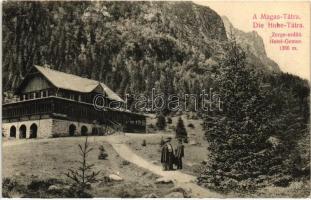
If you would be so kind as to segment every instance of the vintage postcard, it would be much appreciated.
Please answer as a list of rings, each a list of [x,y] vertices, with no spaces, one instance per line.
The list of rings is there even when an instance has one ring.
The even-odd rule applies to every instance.
[[[278,197],[301,198],[310,198],[310,3],[302,1],[241,1],[201,1],[2,1],[2,61],[1,68],[2,78],[1,107],[2,147],[1,160],[2,166],[1,193],[4,198],[243,198],[274,198]]]

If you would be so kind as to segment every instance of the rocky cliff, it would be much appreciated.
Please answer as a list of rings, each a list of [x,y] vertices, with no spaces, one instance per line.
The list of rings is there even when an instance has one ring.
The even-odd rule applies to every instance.
[[[224,23],[226,31],[227,36],[229,39],[232,33],[237,41],[247,54],[250,61],[250,62],[254,63],[256,67],[260,68],[264,68],[270,71],[276,72],[280,72],[280,69],[277,63],[275,62],[267,56],[264,43],[262,38],[261,37],[256,31],[248,32],[244,32],[234,27],[233,26],[230,21],[226,16],[222,16],[222,19]]]

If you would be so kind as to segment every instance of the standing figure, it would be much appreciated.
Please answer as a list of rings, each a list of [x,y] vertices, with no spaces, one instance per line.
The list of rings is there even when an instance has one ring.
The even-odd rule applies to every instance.
[[[167,144],[168,152],[168,166],[169,170],[173,170],[174,159],[175,159],[173,146],[172,145],[170,142],[171,142],[171,137],[170,137],[166,140],[168,140]]]
[[[171,138],[167,138],[167,139],[162,147],[161,156],[161,161],[164,170],[171,170],[173,169],[173,165],[174,157],[173,148],[170,142],[171,140]]]
[[[175,158],[176,156],[176,161],[177,169],[182,169],[182,159],[184,156],[184,144],[183,146],[182,141],[180,138],[176,149],[176,153]]]
[[[164,144],[162,145],[161,154],[161,161],[163,168],[164,171],[168,170],[167,160],[169,159],[167,157],[168,153],[168,149],[166,143],[167,145],[167,141],[164,141]]]

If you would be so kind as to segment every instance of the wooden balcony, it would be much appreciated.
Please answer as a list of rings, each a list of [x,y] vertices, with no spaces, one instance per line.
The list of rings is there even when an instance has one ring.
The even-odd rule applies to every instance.
[[[50,96],[48,97],[40,98],[5,104],[4,103],[2,109],[3,117],[3,122],[10,121],[22,121],[26,119],[31,119],[31,117],[44,118],[56,118],[89,123],[110,124],[112,123],[121,125],[125,131],[144,131],[146,126],[146,121],[145,116],[140,114],[108,108],[100,111],[95,109],[93,105],[88,103],[72,100],[54,96]]]

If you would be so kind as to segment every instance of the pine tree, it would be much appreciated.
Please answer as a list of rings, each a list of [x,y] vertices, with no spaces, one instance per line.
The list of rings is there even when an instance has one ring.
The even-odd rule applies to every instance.
[[[207,187],[223,191],[234,190],[252,190],[264,180],[268,179],[265,175],[275,175],[282,166],[282,153],[284,149],[278,145],[273,149],[270,142],[272,129],[271,119],[273,118],[271,111],[276,106],[269,101],[261,90],[261,77],[253,70],[246,66],[245,57],[244,53],[234,40],[227,44],[226,55],[220,65],[217,78],[217,88],[224,106],[224,111],[216,110],[207,114],[205,121],[206,137],[209,142],[209,163],[204,167],[198,179],[199,183]]]
[[[186,139],[187,137],[187,133],[186,129],[184,125],[184,123],[181,117],[179,117],[176,128],[176,138]]]

